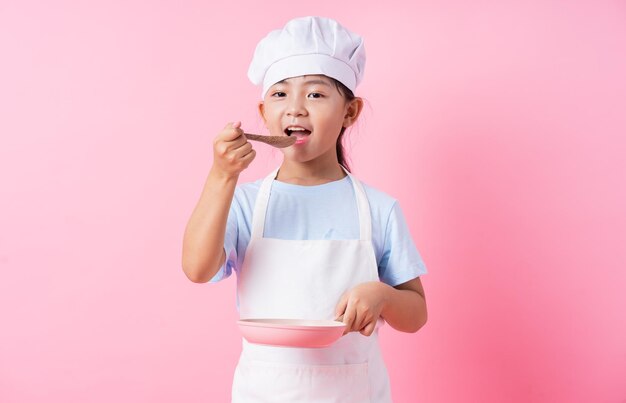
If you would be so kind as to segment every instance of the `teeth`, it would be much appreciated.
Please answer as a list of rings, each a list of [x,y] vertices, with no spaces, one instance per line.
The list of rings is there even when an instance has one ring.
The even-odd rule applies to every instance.
[[[302,133],[302,135],[307,135],[307,133],[311,134],[311,131],[302,127],[296,126],[289,126],[283,131],[285,132],[287,136],[295,135],[298,136],[302,136],[294,133]]]

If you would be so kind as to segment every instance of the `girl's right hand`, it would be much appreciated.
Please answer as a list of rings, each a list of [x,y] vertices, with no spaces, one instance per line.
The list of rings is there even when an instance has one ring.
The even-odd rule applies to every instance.
[[[215,138],[213,144],[214,153],[213,170],[222,175],[229,178],[238,177],[241,172],[246,169],[255,157],[256,153],[252,146],[247,140],[241,127],[241,121],[228,124]]]

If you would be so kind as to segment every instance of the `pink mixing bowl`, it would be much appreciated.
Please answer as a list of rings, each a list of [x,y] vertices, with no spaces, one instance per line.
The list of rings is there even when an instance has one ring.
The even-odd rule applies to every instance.
[[[284,319],[244,319],[237,322],[244,338],[251,343],[279,346],[288,347],[296,347],[317,348],[329,346],[341,337],[346,326],[341,322],[330,320],[306,320]]]

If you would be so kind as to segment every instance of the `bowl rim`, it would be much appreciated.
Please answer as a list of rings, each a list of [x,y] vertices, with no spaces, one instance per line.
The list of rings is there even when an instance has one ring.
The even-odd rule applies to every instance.
[[[342,322],[334,320],[314,320],[292,319],[266,318],[250,318],[246,319],[241,319],[236,322],[240,325],[244,326],[266,328],[288,329],[297,330],[313,330],[324,331],[334,329],[345,328],[346,325]]]

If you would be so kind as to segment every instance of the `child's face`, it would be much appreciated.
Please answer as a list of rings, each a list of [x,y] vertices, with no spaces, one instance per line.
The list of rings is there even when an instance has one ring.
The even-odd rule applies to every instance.
[[[286,157],[299,162],[306,162],[318,159],[323,160],[336,160],[336,143],[342,127],[347,127],[355,121],[361,109],[362,101],[358,98],[351,102],[347,102],[345,97],[341,94],[333,81],[324,75],[306,75],[287,79],[273,85],[268,91],[259,106],[259,110],[271,135],[282,135],[289,134],[298,138],[297,142],[292,146],[282,150]]]

